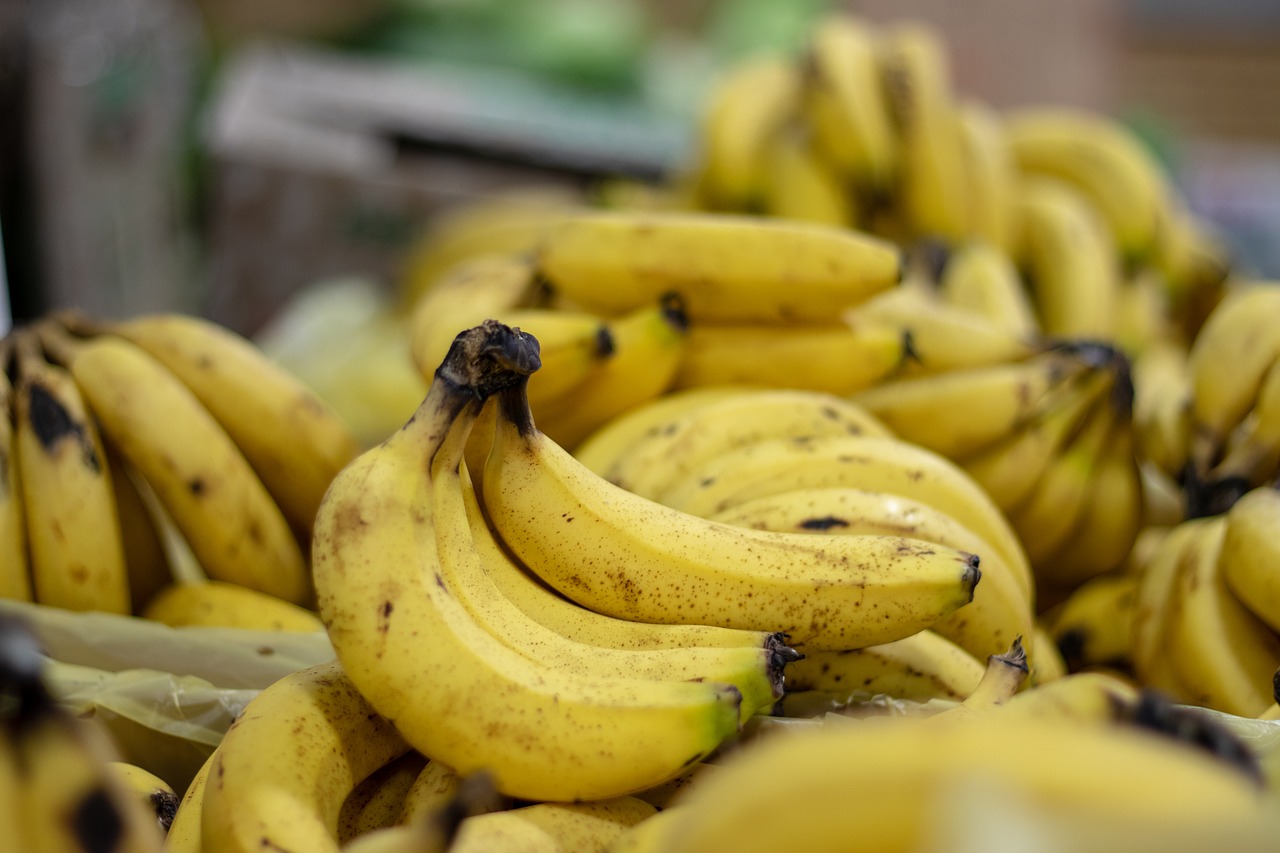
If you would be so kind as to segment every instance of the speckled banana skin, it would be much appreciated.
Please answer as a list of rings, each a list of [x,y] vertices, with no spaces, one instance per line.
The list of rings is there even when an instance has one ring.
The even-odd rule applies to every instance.
[[[848,648],[898,639],[923,628],[971,600],[979,573],[975,554],[894,536],[824,537],[750,530],[712,522],[635,495],[596,475],[536,429],[521,386],[502,391],[494,444],[485,473],[484,506],[503,542],[527,567],[568,597],[603,613],[638,621],[691,622],[786,632],[792,643],[813,648]]]
[[[360,456],[335,480],[317,518],[313,557],[319,608],[338,656],[352,680],[378,712],[388,718],[416,749],[466,775],[483,768],[492,774],[499,792],[528,799],[567,800],[615,797],[658,784],[705,755],[738,730],[741,694],[727,684],[590,678],[567,673],[520,655],[483,628],[447,586],[440,564],[443,546],[463,549],[449,559],[480,560],[468,530],[441,532],[438,523],[447,491],[461,489],[457,456],[445,463],[439,451],[450,430],[468,431],[480,402],[478,369],[501,374],[498,361],[537,364],[536,353],[506,326],[487,323],[460,337],[413,419],[385,442]]]

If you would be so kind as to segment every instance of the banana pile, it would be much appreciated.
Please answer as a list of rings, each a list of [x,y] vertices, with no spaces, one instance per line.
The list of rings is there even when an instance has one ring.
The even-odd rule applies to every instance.
[[[53,607],[139,615],[173,624],[214,624],[318,630],[308,558],[314,516],[329,481],[359,450],[348,429],[329,407],[245,340],[208,321],[187,315],[154,314],[108,323],[69,313],[47,317],[12,331],[0,346],[0,595]]]

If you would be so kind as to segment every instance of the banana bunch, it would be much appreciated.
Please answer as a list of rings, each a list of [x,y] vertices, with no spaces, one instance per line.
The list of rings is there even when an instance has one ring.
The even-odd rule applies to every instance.
[[[787,693],[809,692],[809,698],[788,697],[789,708],[821,697],[859,689],[912,700],[924,695],[963,695],[979,662],[1008,648],[1015,637],[1032,635],[1035,587],[1021,543],[1000,510],[978,484],[945,457],[898,436],[868,408],[841,396],[808,390],[707,386],[672,393],[611,421],[583,442],[574,455],[583,466],[633,495],[746,531],[774,531],[834,541],[895,534],[980,554],[982,577],[970,603],[950,614],[937,614],[923,635],[908,631],[886,643],[805,646],[805,659],[789,667]]]
[[[276,366],[249,342],[212,323],[192,316],[155,314],[108,322],[69,313],[51,316],[15,330],[0,343],[0,471],[0,525],[4,531],[0,568],[0,594],[69,610],[95,610],[155,617],[173,624],[239,624],[264,628],[284,618],[317,629],[308,561],[314,517],[329,481],[359,450],[346,425],[294,377]]]
[[[0,624],[0,750],[0,849],[36,853],[107,851],[117,853],[160,853],[165,829],[162,812],[172,817],[171,798],[163,809],[150,796],[171,797],[173,792],[156,779],[150,782],[146,801],[131,765],[121,764],[113,742],[92,722],[72,715],[51,697],[43,679],[43,660],[37,639],[20,619],[3,615]]]

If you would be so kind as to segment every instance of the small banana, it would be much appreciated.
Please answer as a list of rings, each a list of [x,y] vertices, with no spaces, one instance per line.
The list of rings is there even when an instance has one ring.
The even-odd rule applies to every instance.
[[[803,113],[814,135],[814,143],[825,159],[835,166],[865,203],[881,201],[890,192],[898,169],[899,147],[892,124],[886,92],[881,82],[877,48],[877,34],[868,21],[855,16],[831,14],[820,19],[813,28],[806,57],[803,97]]]
[[[201,848],[211,853],[273,849],[321,852],[338,850],[337,827],[341,806],[356,784],[409,748],[394,726],[371,708],[336,660],[308,667],[278,680],[255,696],[227,731],[214,754],[205,783],[201,821]]]
[[[1243,495],[1225,514],[1226,525],[1218,567],[1224,580],[1235,596],[1249,611],[1276,631],[1280,632],[1280,514],[1280,490],[1274,487],[1258,487]]]
[[[697,324],[690,327],[686,349],[674,382],[675,388],[752,383],[766,387],[819,391],[839,395],[853,394],[886,379],[910,357],[909,336],[889,324],[858,322],[823,325],[793,325],[781,326],[754,324],[730,325]]]
[[[179,804],[179,800],[171,785],[163,779],[139,765],[117,760],[108,762],[108,767],[143,806],[153,814],[162,833],[167,833],[172,823]]]
[[[240,628],[252,630],[307,632],[323,630],[323,625],[315,613],[297,605],[256,590],[236,584],[207,579],[200,582],[173,583],[158,592],[141,611],[141,617],[172,626],[188,626],[193,625]]]
[[[396,825],[400,818],[408,793],[426,766],[430,763],[427,758],[414,750],[409,750],[376,770],[354,787],[343,802],[339,813],[337,830],[339,843],[344,846],[357,837],[376,830]]]
[[[0,598],[32,601],[32,583],[28,558],[25,513],[23,507],[22,488],[18,478],[18,457],[14,422],[16,403],[8,374],[8,354],[6,345],[0,341]]]
[[[35,337],[28,333],[15,342],[17,366],[14,437],[19,481],[21,485],[34,598],[42,604],[74,610],[97,610],[125,614],[131,612],[130,593],[117,508],[98,423],[90,414],[82,387],[65,368],[47,361]]]
[[[251,587],[297,604],[310,600],[310,582],[303,553],[283,513],[227,432],[181,381],[141,348],[124,338],[106,334],[83,341],[63,335],[54,341],[60,359],[64,359],[106,436],[157,495],[209,577]]]
[[[615,316],[651,303],[672,290],[683,296],[691,322],[827,322],[842,310],[894,285],[901,275],[901,253],[893,243],[864,233],[830,226],[741,215],[700,213],[628,213],[600,212],[566,219],[553,226],[539,245],[536,267],[555,293],[584,308]]]
[[[627,492],[590,471],[536,429],[521,383],[501,392],[495,443],[485,473],[484,506],[503,542],[525,565],[564,594],[588,607],[622,618],[662,622],[696,622],[746,628],[783,630],[793,642],[813,648],[845,648],[902,638],[971,600],[980,575],[975,554],[894,536],[848,536],[828,540],[805,535],[751,530],[712,522]]]
[[[945,303],[981,314],[1019,339],[1034,340],[1039,334],[1038,321],[1020,273],[1007,251],[986,242],[972,241],[955,248],[947,260],[938,282],[939,297]]]
[[[1077,586],[1066,599],[1053,610],[1047,622],[1049,632],[1070,670],[1077,671],[1091,667],[1129,668],[1132,664],[1131,637],[1133,618],[1140,578],[1133,574],[1109,574],[1095,577]]]

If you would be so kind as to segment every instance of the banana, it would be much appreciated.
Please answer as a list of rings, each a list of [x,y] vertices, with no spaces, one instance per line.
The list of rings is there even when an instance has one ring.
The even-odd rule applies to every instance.
[[[1020,183],[1018,213],[1021,228],[1015,252],[1031,285],[1032,299],[1042,333],[1053,337],[1115,339],[1120,275],[1116,252],[1105,225],[1087,197],[1069,184],[1050,178],[1028,176]]]
[[[544,308],[526,308],[500,312],[493,316],[502,322],[534,336],[539,341],[542,367],[530,382],[531,405],[541,409],[579,386],[616,352],[617,344],[609,321],[592,313]]]
[[[1004,129],[1019,168],[1025,173],[1050,176],[1069,183],[1085,194],[1104,220],[1120,257],[1128,264],[1135,266],[1148,259],[1154,250],[1160,208],[1164,205],[1164,180],[1157,162],[1136,136],[1113,118],[1100,113],[1070,108],[1045,106],[1020,108],[1006,115]]]
[[[180,801],[170,784],[155,774],[136,764],[117,760],[108,762],[108,768],[146,809],[153,813],[158,826],[162,833],[167,833],[172,823]]]
[[[759,530],[835,535],[887,535],[908,537],[983,555],[983,579],[969,604],[934,621],[931,630],[960,646],[979,660],[1006,650],[1015,637],[1029,634],[1033,625],[1031,606],[1033,595],[1029,578],[1015,573],[987,542],[932,506],[908,498],[848,488],[797,489],[742,503],[709,517],[713,520]]]
[[[1129,423],[1119,422],[1113,424],[1086,484],[1084,506],[1066,540],[1066,544],[1035,564],[1037,580],[1046,587],[1072,588],[1089,579],[1119,569],[1130,552],[1143,522],[1143,484],[1133,447],[1133,433]]]
[[[1107,405],[1102,399],[1108,392],[1113,380],[1108,370],[1094,370],[1050,396],[1040,410],[1019,430],[981,452],[961,459],[957,463],[967,475],[982,488],[1003,512],[1023,504],[1034,491],[1042,473],[1096,406]]]
[[[743,721],[772,705],[782,692],[784,665],[798,656],[785,646],[781,634],[753,646],[638,650],[606,648],[573,641],[538,622],[507,597],[492,579],[490,569],[503,570],[503,566],[490,566],[477,558],[487,548],[491,552],[500,548],[497,544],[482,546],[476,543],[476,530],[468,519],[465,493],[470,476],[463,466],[460,474],[446,473],[445,478],[457,477],[456,488],[441,488],[436,496],[434,519],[440,551],[440,573],[445,585],[483,629],[520,654],[567,675],[603,679],[642,679],[658,681],[701,681],[730,684],[740,690]],[[436,463],[450,473],[461,466],[465,431],[452,431],[436,453]],[[490,536],[486,527],[480,533]]]
[[[336,472],[360,450],[355,438],[338,414],[295,376],[271,360],[251,342],[228,329],[199,317],[172,313],[152,313],[105,325],[106,330],[129,340],[149,354],[181,380],[233,440],[301,538],[307,541],[320,499]]]
[[[1141,528],[1160,527],[1168,527],[1178,523],[1187,517],[1184,495],[1180,486],[1175,479],[1156,466],[1152,461],[1142,458],[1139,454],[1139,472],[1142,490],[1142,509]],[[1136,433],[1133,440],[1138,441]],[[1135,455],[1139,453],[1135,446]]]
[[[14,421],[16,402],[8,375],[8,358],[7,347],[0,343],[0,598],[30,601],[33,596],[28,558],[25,513],[23,507],[22,488],[18,478],[18,457]]]
[[[1074,672],[1093,667],[1131,668],[1132,662],[1132,627],[1140,577],[1133,574],[1105,574],[1088,580],[1076,587],[1047,620],[1048,630],[1070,671]]]
[[[900,172],[896,192],[901,211],[913,236],[937,239],[947,243],[961,242],[971,232],[966,201],[966,172],[960,123],[951,85],[948,51],[939,32],[924,23],[904,22],[888,26],[880,32],[876,45],[883,89],[899,142]]]
[[[946,304],[978,313],[1019,339],[1034,340],[1039,334],[1038,321],[1019,272],[1008,252],[988,242],[972,241],[956,247],[947,260],[938,282],[939,297]]]
[[[935,697],[962,701],[972,692],[983,676],[984,665],[969,652],[931,630],[924,630],[899,640],[852,650],[814,651],[789,666],[786,673],[787,694],[809,691],[820,691],[831,694],[863,694],[870,696],[881,694],[904,700],[924,703]],[[781,701],[784,710],[789,699],[785,695]]]
[[[881,84],[876,33],[868,21],[852,15],[829,14],[815,22],[807,49],[803,95],[803,113],[813,133],[814,143],[825,159],[834,165],[864,201],[873,203],[886,197],[892,188],[898,167],[899,147],[892,124],[885,89]]]
[[[960,704],[941,712],[938,716],[951,722],[957,719],[981,714],[1003,706],[1007,703],[1021,690],[1029,675],[1029,668],[1021,637],[1017,637],[1004,653],[988,655],[980,680]]]
[[[761,441],[725,452],[677,481],[655,498],[661,502],[685,513],[708,517],[751,499],[760,498],[799,488],[847,487],[913,498],[944,512],[982,538],[1017,575],[1029,574],[1022,546],[998,508],[977,483],[952,462],[928,450],[898,439],[851,435],[833,435],[798,441],[783,438]]]
[[[343,802],[357,784],[409,748],[393,724],[370,707],[337,660],[305,668],[276,681],[254,697],[224,735],[214,755],[204,789],[201,825],[202,849],[211,853],[273,849],[284,850],[337,851],[337,823]]]
[[[776,645],[776,635],[765,631],[749,631],[708,625],[643,623],[617,619],[579,606],[549,589],[522,566],[516,563],[498,540],[482,510],[471,479],[463,480],[467,517],[478,551],[491,579],[503,594],[526,614],[544,626],[573,642],[608,649],[649,649],[732,648],[739,647],[760,649]]]
[[[910,335],[909,346],[913,355],[901,373],[933,373],[1021,360],[1034,354],[1039,349],[1035,341],[1026,339],[976,312],[945,303],[916,287],[900,286],[869,299],[844,314],[850,323],[868,322],[892,325]]]
[[[397,282],[402,304],[407,310],[419,305],[427,293],[437,288],[446,277],[452,277],[462,266],[480,258],[502,256],[513,258],[526,254],[534,248],[550,223],[565,215],[586,210],[581,192],[558,186],[540,186],[500,192],[451,207],[430,220],[426,230],[407,254]],[[450,324],[455,326],[449,336],[478,322],[488,315],[482,310],[481,317]],[[431,368],[442,358],[447,347],[447,346],[425,363]]]
[[[667,295],[652,305],[636,309],[612,321],[611,330],[614,352],[581,382],[559,397],[547,401],[539,411],[547,434],[570,449],[609,420],[664,393],[673,383],[686,349],[688,325],[682,301],[674,295]]]
[[[800,108],[801,84],[799,69],[787,57],[768,55],[745,61],[729,69],[715,84],[703,108],[699,139],[699,190],[703,200],[716,210],[756,210],[768,192],[771,145]]]
[[[390,719],[414,748],[466,775],[483,768],[492,774],[499,792],[527,799],[564,800],[607,798],[650,787],[676,775],[684,764],[706,755],[738,730],[741,695],[733,686],[711,683],[594,679],[572,676],[519,655],[477,624],[442,580],[440,530],[433,520],[448,491],[462,489],[455,456],[451,469],[439,463],[439,451],[450,430],[468,431],[486,391],[502,387],[512,369],[526,374],[537,366],[536,341],[497,323],[486,323],[459,336],[418,411],[402,429],[355,460],[334,481],[318,515],[312,559],[320,612],[343,669],[377,712]],[[474,542],[468,539],[450,559],[480,561]]]
[[[1229,295],[1211,314],[1190,347],[1188,361],[1191,389],[1192,437],[1192,459],[1201,473],[1211,468],[1231,431],[1241,422],[1252,407],[1269,369],[1280,357],[1280,285],[1264,283],[1243,286]]]
[[[1268,369],[1259,389],[1252,409],[1228,440],[1221,461],[1214,466],[1207,478],[1210,483],[1238,482],[1254,487],[1276,480],[1280,474],[1280,357]]]
[[[502,540],[522,562],[560,592],[594,610],[637,621],[686,622],[783,630],[794,643],[814,648],[851,648],[905,637],[971,600],[979,576],[977,555],[895,536],[851,536],[825,540],[803,534],[754,531],[709,521],[632,494],[593,473],[536,429],[521,383],[503,391],[494,447],[485,472],[485,508]]]
[[[637,412],[633,424],[620,418],[574,452],[580,462],[614,484],[645,497],[655,498],[672,482],[723,452],[767,439],[810,437],[831,434],[868,435],[887,438],[892,433],[861,406],[845,398],[822,392],[781,388],[737,391],[712,398],[688,396],[693,392],[679,392],[651,406],[653,412]],[[682,396],[692,404],[675,412],[667,400]],[[640,424],[653,422],[641,431]]]
[[[674,853],[699,850],[764,851],[782,849],[892,852],[928,849],[930,834],[960,791],[983,792],[977,802],[991,804],[1016,795],[1020,814],[1051,814],[1068,823],[1110,822],[1114,825],[1160,825],[1171,821],[1259,820],[1263,807],[1255,785],[1246,776],[1196,748],[1129,726],[1073,726],[1058,721],[1027,719],[997,712],[960,718],[961,725],[944,725],[941,718],[890,717],[843,725],[819,726],[779,736],[727,759],[717,774],[681,801],[661,835],[660,849]],[[991,828],[1005,838],[1008,825]]]
[[[1259,487],[1243,495],[1225,514],[1226,525],[1218,567],[1225,582],[1234,595],[1254,616],[1267,624],[1275,631],[1280,631],[1280,492],[1275,487]]]
[[[20,774],[17,755],[11,734],[6,727],[0,727],[0,849],[17,851],[22,850],[24,844],[22,823],[20,787]]]
[[[1180,477],[1188,459],[1191,445],[1191,388],[1186,347],[1172,342],[1160,342],[1147,347],[1132,360],[1134,394],[1133,420],[1137,445],[1136,452],[1143,460],[1148,460],[1169,477]]]
[[[204,794],[210,770],[214,761],[214,752],[211,752],[190,781],[178,805],[177,810],[166,835],[164,845],[164,853],[202,853],[202,818]]]
[[[960,152],[964,172],[967,208],[967,233],[976,244],[989,246],[998,253],[1007,253],[1012,250],[1016,226],[1017,197],[1019,176],[1016,163],[996,111],[978,100],[963,100],[956,107],[959,126]]]
[[[0,694],[6,698],[0,714],[0,783],[13,787],[2,808],[10,810],[0,835],[13,844],[4,849],[18,851],[110,851],[114,853],[160,853],[163,835],[154,815],[109,765],[120,758],[108,734],[96,722],[74,716],[50,695],[46,683],[40,641],[20,616],[0,616]]]
[[[837,172],[813,147],[814,143],[807,134],[796,128],[776,135],[767,151],[765,159],[765,185],[762,208],[766,215],[783,219],[847,228],[855,227],[857,223],[855,200]]]
[[[1226,527],[1225,519],[1218,515],[1192,531],[1188,554],[1181,561],[1171,590],[1167,618],[1168,652],[1171,664],[1184,688],[1184,699],[1190,703],[1254,718],[1271,703],[1271,678],[1280,665],[1280,638],[1233,596],[1222,577],[1220,555]]]
[[[968,456],[990,446],[1020,428],[1054,388],[1077,377],[1089,368],[1086,361],[1066,347],[1053,349],[1024,360],[887,381],[852,396],[853,400],[868,410],[899,437],[952,459]]]
[[[1029,653],[1031,657],[1031,669],[1029,675],[1029,683],[1033,686],[1045,684],[1063,677],[1069,673],[1069,669],[1063,656],[1047,629],[1043,619],[1037,618],[1029,643]]]
[[[492,777],[484,773],[477,773],[458,781],[447,798],[429,813],[409,823],[378,828],[356,837],[341,849],[346,853],[443,853],[460,850],[459,831],[474,818],[508,807],[494,794]],[[496,825],[482,824],[478,832],[474,826],[468,829],[468,844],[477,843],[480,849],[505,850],[555,851],[559,849],[553,838],[532,825],[514,822]]]
[[[121,538],[129,585],[132,612],[137,615],[159,591],[173,582],[174,575],[159,527],[153,517],[149,502],[154,496],[144,496],[145,485],[109,442],[104,441],[104,457],[108,465],[121,531]]]
[[[1187,210],[1184,200],[1171,189],[1166,196],[1166,204],[1158,210],[1158,229],[1153,264],[1161,273],[1165,281],[1170,309],[1177,331],[1183,340],[1193,340],[1208,316],[1225,295],[1232,271],[1233,259],[1223,234],[1205,219]]]
[[[520,851],[524,853],[557,853],[563,849],[556,837],[549,831],[516,815],[511,810],[473,816],[463,821],[455,838],[448,848],[448,853],[488,853],[492,851]]]
[[[1002,705],[998,713],[1005,719],[1020,716],[1025,719],[1053,720],[1070,723],[1095,725],[1115,722],[1131,709],[1138,699],[1138,689],[1126,680],[1103,671],[1086,671],[1073,673],[1019,692]]]
[[[429,381],[458,333],[487,319],[528,304],[535,288],[532,259],[526,254],[513,252],[481,255],[461,261],[427,289],[413,304],[409,318],[410,351],[414,363],[423,377]]]
[[[536,267],[555,293],[588,310],[615,315],[655,302],[661,295],[675,290],[684,298],[691,322],[827,322],[842,310],[894,285],[901,275],[901,253],[893,243],[864,233],[838,227],[741,215],[698,213],[625,213],[603,212],[569,218],[553,226],[539,246]]]
[[[122,337],[104,335],[84,341],[60,335],[55,342],[59,359],[64,359],[106,436],[157,495],[210,578],[242,584],[297,604],[310,600],[310,584],[305,559],[285,517],[233,440],[184,384],[144,350]]]
[[[74,610],[96,610],[124,614],[131,612],[130,593],[117,508],[99,429],[72,374],[59,365],[48,363],[32,333],[15,341],[17,371],[14,440],[25,518],[34,600],[46,605]]]
[[[1063,547],[1070,547],[1074,544],[1069,539],[1077,522],[1083,515],[1097,465],[1112,429],[1115,417],[1110,406],[1095,407],[1078,433],[1049,460],[1026,500],[1006,510],[1011,525],[1024,545],[1027,556],[1039,582],[1041,578],[1040,564],[1051,559]],[[1043,578],[1051,586],[1051,578]]]
[[[343,802],[339,815],[337,831],[340,845],[345,846],[354,839],[375,830],[393,826],[398,822],[409,791],[429,761],[417,751],[409,750],[372,773],[356,786]]]
[[[183,582],[171,584],[160,591],[141,611],[141,617],[172,626],[196,625],[239,628],[252,630],[306,632],[323,630],[323,624],[312,611],[262,592],[236,584],[209,579],[200,582]]]
[[[837,323],[821,325],[783,326],[753,324],[731,325],[698,324],[690,328],[685,352],[674,381],[675,388],[752,383],[770,387],[818,391],[843,396],[866,389],[889,377],[910,355],[907,335],[890,325],[871,322]]]
[[[542,829],[555,838],[561,851],[602,851],[620,838],[624,831],[653,816],[658,810],[652,805],[631,795],[611,799],[580,803],[537,803],[513,809],[504,813]],[[459,838],[459,849],[483,849],[466,847],[465,834]]]
[[[410,825],[428,820],[431,815],[446,807],[459,790],[461,779],[454,770],[442,762],[428,760],[415,776],[405,792],[394,822],[403,825]]]
[[[1185,691],[1171,664],[1168,636],[1168,624],[1172,618],[1171,597],[1181,571],[1181,564],[1191,556],[1190,546],[1195,542],[1193,535],[1197,528],[1207,523],[1208,519],[1192,519],[1178,524],[1161,537],[1140,569],[1130,627],[1132,667],[1141,684],[1180,698]]]
[[[607,849],[607,853],[662,853],[668,849],[667,833],[681,821],[686,810],[677,804],[667,808],[663,808],[655,815],[624,831],[614,844]]]
[[[671,425],[712,402],[736,396],[744,392],[764,390],[759,385],[710,386],[671,391],[610,420],[575,448],[574,455],[585,465],[603,476],[615,465],[630,457],[634,442],[648,439],[672,427]],[[496,412],[496,406],[486,406],[485,412]]]
[[[1148,347],[1168,341],[1180,341],[1180,334],[1174,326],[1172,310],[1164,281],[1159,272],[1150,267],[1142,267],[1118,282],[1115,303],[1116,317],[1113,327],[1114,342],[1133,359]]]

